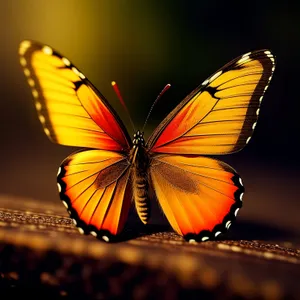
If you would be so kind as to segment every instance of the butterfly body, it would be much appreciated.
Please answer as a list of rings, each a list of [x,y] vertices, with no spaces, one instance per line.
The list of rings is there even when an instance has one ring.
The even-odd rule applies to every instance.
[[[139,131],[138,130],[134,136],[133,143],[133,147],[131,151],[130,160],[132,165],[131,170],[131,177],[133,192],[133,196],[137,213],[141,221],[146,225],[150,217],[150,202],[148,198],[148,179],[149,159],[149,155],[145,146],[143,135],[144,134]]]
[[[143,223],[147,223],[150,217],[150,202],[148,198],[148,191],[153,191],[167,219],[175,231],[190,241],[206,241],[217,237],[229,229],[243,203],[244,188],[241,178],[233,168],[225,163],[207,156],[229,154],[242,150],[249,141],[256,126],[262,100],[275,70],[275,58],[269,50],[260,50],[247,53],[236,58],[217,71],[196,88],[172,110],[154,131],[145,144],[143,133],[137,131],[132,141],[126,128],[114,110],[105,98],[79,70],[66,58],[50,47],[33,41],[23,41],[19,47],[20,60],[34,99],[37,112],[45,133],[52,141],[63,145],[81,147],[85,148],[72,154],[63,161],[58,169],[57,182],[60,198],[80,232],[99,237],[106,241],[110,241],[121,233],[125,225],[130,207],[133,199],[139,217]]]

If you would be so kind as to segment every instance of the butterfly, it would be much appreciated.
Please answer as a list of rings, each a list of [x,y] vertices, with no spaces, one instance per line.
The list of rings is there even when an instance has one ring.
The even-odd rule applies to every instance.
[[[244,187],[241,178],[231,166],[208,156],[234,153],[242,149],[249,141],[256,125],[261,103],[275,69],[275,58],[269,50],[261,50],[247,53],[234,59],[217,71],[196,88],[170,112],[154,131],[145,143],[143,131],[136,131],[132,140],[119,117],[105,98],[79,70],[69,60],[47,45],[25,39],[19,46],[20,62],[32,92],[39,119],[49,139],[59,144],[84,148],[67,157],[60,165],[57,176],[57,183],[60,197],[79,231],[84,234],[91,234],[107,242],[112,241],[122,232],[133,200],[139,218],[144,224],[148,223],[151,213],[149,192],[153,191],[172,228],[190,242],[198,242],[214,239],[228,230],[242,205]]]

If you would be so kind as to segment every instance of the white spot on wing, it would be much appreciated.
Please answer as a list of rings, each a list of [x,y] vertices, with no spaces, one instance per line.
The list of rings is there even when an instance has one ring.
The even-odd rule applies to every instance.
[[[243,191],[240,195],[240,201],[243,201],[244,192],[243,194]]]
[[[258,108],[256,111],[256,114],[258,117],[260,109]]]
[[[62,59],[63,63],[67,66],[70,66],[71,64],[71,63],[67,58],[63,57]]]
[[[28,48],[31,46],[31,42],[27,40],[25,40],[21,43],[20,47],[23,48],[27,49]]]
[[[61,186],[58,182],[57,185],[59,193],[61,192]]]
[[[72,71],[78,76],[80,76],[80,72],[74,67],[72,67]]]
[[[243,185],[243,183],[241,177],[239,177],[239,182],[242,187]]]
[[[59,175],[61,171],[61,167],[58,168],[57,176],[59,176]]]
[[[35,102],[35,106],[38,112],[39,111],[40,111],[42,107],[41,103],[37,101]]]
[[[48,46],[44,46],[42,49],[43,52],[48,55],[52,55],[53,54],[53,50]]]
[[[102,236],[102,238],[105,242],[109,242],[109,238],[106,236]]]
[[[231,221],[227,221],[225,225],[225,226],[228,230],[231,225]]]
[[[80,234],[84,234],[84,230],[82,228],[78,227],[78,230]]]
[[[241,64],[246,61],[250,58],[249,55],[246,55],[245,57],[245,55],[236,63]]]
[[[264,51],[264,52],[266,55],[270,55],[271,53],[271,52],[267,50],[268,51]]]
[[[66,201],[62,201],[63,205],[67,208],[68,208],[68,205]]]
[[[38,93],[36,89],[32,89],[32,94],[34,98],[38,98]]]
[[[211,82],[217,78],[222,74],[222,71],[220,71],[218,72],[212,76],[209,80],[209,82]]]
[[[44,131],[47,136],[50,136],[50,132],[48,128],[45,128]]]
[[[77,221],[74,219],[72,219],[74,225],[76,226],[77,225]]]
[[[257,122],[254,122],[252,126],[252,130],[254,130],[256,126]]]
[[[241,57],[245,57],[250,56],[251,52],[249,52],[245,54]]]
[[[247,138],[246,143],[247,144],[248,144],[251,138],[251,136]]]
[[[95,231],[91,231],[90,234],[95,237],[97,237],[97,233]]]
[[[237,216],[239,209],[240,208],[237,208],[234,213],[235,216]]]
[[[19,55],[23,56],[25,53],[27,49],[27,48],[20,47],[19,50]]]
[[[196,243],[196,240],[195,239],[191,239],[190,238],[189,243]]]
[[[28,48],[30,47],[31,43],[28,41],[24,41],[20,44],[19,53],[20,55],[24,55]]]
[[[263,96],[261,96],[259,100],[260,104],[262,102],[263,98]]]
[[[26,66],[27,63],[25,58],[23,57],[20,58],[20,63],[23,67]]]
[[[35,85],[35,83],[33,79],[29,78],[28,80],[28,84],[32,87],[36,86]]]
[[[79,72],[79,76],[81,79],[85,79],[86,78],[84,74],[80,73]]]
[[[209,240],[209,237],[205,236],[203,237],[202,237],[201,241],[204,241],[202,242]]]
[[[39,115],[39,119],[42,124],[45,124],[45,120],[46,121],[44,116],[43,115]]]
[[[25,76],[29,77],[30,75],[30,70],[26,68],[24,68],[24,72]]]
[[[219,236],[221,233],[221,231],[217,231],[215,234],[215,237]]]
[[[207,78],[202,84],[203,85],[207,85],[209,81]]]

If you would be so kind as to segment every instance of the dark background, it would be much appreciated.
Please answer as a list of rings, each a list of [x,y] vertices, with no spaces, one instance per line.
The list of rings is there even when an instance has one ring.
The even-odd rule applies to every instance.
[[[41,1],[37,0],[11,1],[0,0],[0,36],[1,40],[0,55],[0,119],[1,153],[0,193],[39,199],[41,206],[47,201],[59,201],[56,185],[56,172],[61,161],[75,149],[52,144],[44,134],[36,114],[31,93],[19,64],[18,45],[24,39],[33,39],[50,45],[72,61],[108,99],[130,129],[128,120],[110,85],[111,80],[116,80],[131,112],[136,127],[141,127],[151,104],[166,83],[171,83],[172,87],[156,106],[146,132],[150,133],[160,120],[194,88],[224,64],[237,56],[252,50],[268,48],[276,55],[277,64],[273,79],[263,101],[259,121],[250,143],[241,152],[219,158],[229,163],[240,173],[246,188],[244,206],[239,215],[239,222],[259,223],[277,230],[286,229],[300,233],[299,202],[300,182],[298,152],[300,121],[299,115],[300,23],[300,1],[293,1],[160,1],[69,1]],[[254,237],[256,227],[252,226]]]

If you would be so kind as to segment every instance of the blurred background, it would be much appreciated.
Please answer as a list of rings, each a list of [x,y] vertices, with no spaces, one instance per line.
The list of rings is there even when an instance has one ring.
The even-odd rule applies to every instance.
[[[49,45],[70,59],[106,97],[121,117],[132,135],[129,121],[110,85],[111,80],[117,81],[137,128],[141,127],[152,103],[165,84],[171,83],[172,87],[155,107],[146,132],[150,133],[166,114],[180,102],[193,89],[219,68],[237,56],[252,50],[268,48],[276,55],[277,65],[273,79],[264,99],[258,124],[250,143],[239,153],[219,158],[231,164],[242,176],[246,191],[244,206],[239,215],[238,222],[248,225],[253,237],[260,237],[255,224],[262,224],[268,233],[293,232],[300,235],[299,201],[300,183],[298,154],[300,133],[299,102],[300,5],[299,1],[257,1],[246,2],[242,5],[240,1],[142,1],[126,0],[78,1],[0,0],[1,39],[0,56],[0,96],[0,125],[1,149],[0,194],[12,195],[38,199],[42,203],[59,201],[56,185],[56,172],[61,161],[75,149],[53,144],[46,137],[38,120],[31,93],[19,64],[18,45],[24,39],[33,39]]]

